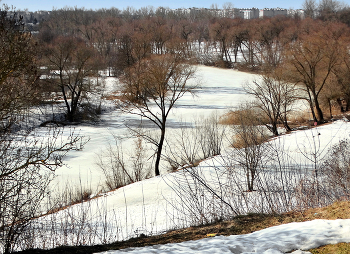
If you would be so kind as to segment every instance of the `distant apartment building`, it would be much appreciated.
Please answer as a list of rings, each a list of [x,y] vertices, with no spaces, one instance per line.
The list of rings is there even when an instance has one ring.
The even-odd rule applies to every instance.
[[[244,19],[252,19],[268,17],[272,17],[281,15],[286,16],[288,15],[288,11],[287,9],[277,8],[268,8],[260,9],[260,10],[256,8],[251,8],[247,9],[239,9],[239,17],[243,18]]]
[[[281,15],[286,16],[288,15],[288,13],[287,9],[277,8],[264,8],[259,11],[259,16],[260,18],[267,17],[272,17]]]
[[[288,14],[286,15],[291,16],[297,16],[303,19],[304,17],[305,19],[305,14],[303,9],[299,9],[293,10],[295,9],[289,9],[288,12]]]
[[[249,8],[243,9],[245,8],[237,9],[239,8],[219,9],[218,8],[212,9],[202,8],[198,8],[192,7],[194,8],[186,8],[188,9],[179,8],[181,9],[171,10],[180,13],[195,15],[199,15],[203,13],[209,13],[214,16],[218,17],[235,18],[239,17],[245,19],[254,19],[268,17],[282,16],[293,15],[297,15],[302,18],[304,17],[303,10],[289,10],[281,8],[266,8],[262,9],[254,8]]]
[[[239,9],[239,17],[243,18],[244,19],[254,19],[259,18],[259,9],[255,8],[250,8],[248,9]]]

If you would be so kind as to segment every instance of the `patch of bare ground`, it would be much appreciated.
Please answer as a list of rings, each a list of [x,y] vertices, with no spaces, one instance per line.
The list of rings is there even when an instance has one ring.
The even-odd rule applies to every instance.
[[[332,245],[328,245],[320,247],[316,249],[309,250],[311,253],[316,254],[349,254],[350,252],[350,243],[340,243],[338,244]]]
[[[92,253],[113,250],[123,249],[131,247],[141,247],[160,244],[174,243],[192,240],[197,240],[208,237],[208,235],[225,235],[225,236],[251,233],[263,229],[270,227],[293,222],[300,222],[318,219],[350,219],[350,201],[336,202],[329,206],[321,208],[313,208],[303,211],[295,211],[282,214],[251,214],[238,216],[231,220],[218,222],[208,225],[195,226],[183,229],[170,231],[164,234],[155,236],[141,236],[137,238],[133,238],[128,240],[105,245],[87,246],[63,246],[49,250],[34,249],[18,252],[24,254],[40,254],[44,253],[53,254],[64,253],[69,254]],[[337,245],[330,245],[333,249],[330,251],[321,252],[319,249],[309,250],[313,253],[350,253],[350,252],[340,252],[344,249],[350,251],[350,244],[339,244]]]

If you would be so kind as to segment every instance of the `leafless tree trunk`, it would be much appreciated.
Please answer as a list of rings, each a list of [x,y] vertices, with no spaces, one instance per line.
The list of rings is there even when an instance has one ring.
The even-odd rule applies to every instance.
[[[124,101],[127,106],[126,111],[132,114],[138,115],[151,121],[160,131],[160,137],[158,141],[154,140],[150,141],[157,147],[156,151],[155,174],[160,175],[159,165],[161,158],[162,151],[164,143],[166,128],[166,122],[170,112],[180,98],[186,93],[193,93],[196,86],[188,83],[189,80],[194,78],[195,70],[192,66],[186,63],[179,56],[169,55],[153,56],[152,58],[143,60],[125,72],[121,79],[124,85]]]

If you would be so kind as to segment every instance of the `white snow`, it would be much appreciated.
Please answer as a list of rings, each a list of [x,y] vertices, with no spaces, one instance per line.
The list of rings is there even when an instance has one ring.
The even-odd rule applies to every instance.
[[[316,220],[304,222],[286,224],[272,227],[244,235],[220,236],[216,236],[212,238],[205,238],[200,240],[144,247],[140,248],[130,248],[114,251],[100,252],[105,254],[130,253],[145,254],[154,253],[183,254],[187,253],[210,254],[218,253],[267,254],[279,254],[293,251],[294,254],[311,253],[301,250],[307,250],[328,244],[335,244],[341,242],[350,242],[350,220],[340,220]]]
[[[49,248],[60,242],[67,244],[95,244],[127,239],[143,234],[151,235],[164,233],[168,230],[190,226],[194,221],[186,209],[186,205],[191,205],[191,197],[186,200],[186,187],[178,184],[187,173],[181,170],[177,172],[149,179],[129,185],[82,204],[78,204],[66,209],[39,219],[38,223],[46,223],[49,233],[37,238],[37,245],[45,244]],[[116,251],[110,253],[118,253],[126,251],[133,253],[282,253],[294,250],[305,250],[329,243],[350,242],[350,220],[337,220],[333,221],[321,220],[316,220],[311,222],[295,223],[274,227],[246,235],[225,237],[221,236],[195,241],[136,249],[131,249]],[[321,154],[325,152],[330,145],[335,143],[339,140],[350,137],[350,122],[340,120],[330,124],[303,131],[295,131],[290,134],[281,136],[271,141],[287,149],[288,155],[296,161],[308,161],[307,155],[316,150]],[[192,170],[199,170],[205,179],[215,187],[217,183],[226,184],[224,178],[215,179],[214,175],[223,170],[222,165],[225,161],[225,155],[202,161],[198,167]],[[249,204],[242,203],[242,213],[249,212],[258,212],[265,208],[257,203],[265,201],[256,193],[246,193],[244,198],[251,200]],[[307,145],[315,134],[322,137],[322,141],[317,139],[311,146]],[[175,194],[180,191],[181,199]],[[238,196],[244,194],[237,191]]]

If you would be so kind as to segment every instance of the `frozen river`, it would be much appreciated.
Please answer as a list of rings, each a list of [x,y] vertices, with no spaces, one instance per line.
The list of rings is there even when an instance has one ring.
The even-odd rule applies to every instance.
[[[177,103],[167,121],[167,131],[168,137],[171,136],[171,131],[176,128],[185,121],[190,122],[196,119],[202,119],[209,116],[214,113],[221,115],[240,104],[247,99],[248,95],[246,95],[242,87],[244,83],[254,79],[258,76],[230,69],[222,69],[211,67],[199,66],[197,72],[197,80],[193,82],[200,82],[200,88],[196,90],[195,96],[186,93]],[[75,132],[89,139],[83,150],[70,152],[64,161],[66,165],[56,171],[57,177],[56,181],[62,184],[69,182],[75,186],[75,182],[90,186],[94,189],[105,181],[100,168],[96,164],[98,155],[104,153],[109,145],[114,143],[113,135],[123,138],[127,138],[129,134],[128,128],[124,125],[134,126],[138,125],[140,119],[135,116],[125,114],[118,110],[110,112],[103,114],[100,122],[96,125],[82,125],[75,127]],[[109,78],[107,82],[107,86],[113,86],[114,80]],[[128,149],[129,143],[126,142],[123,148]]]

